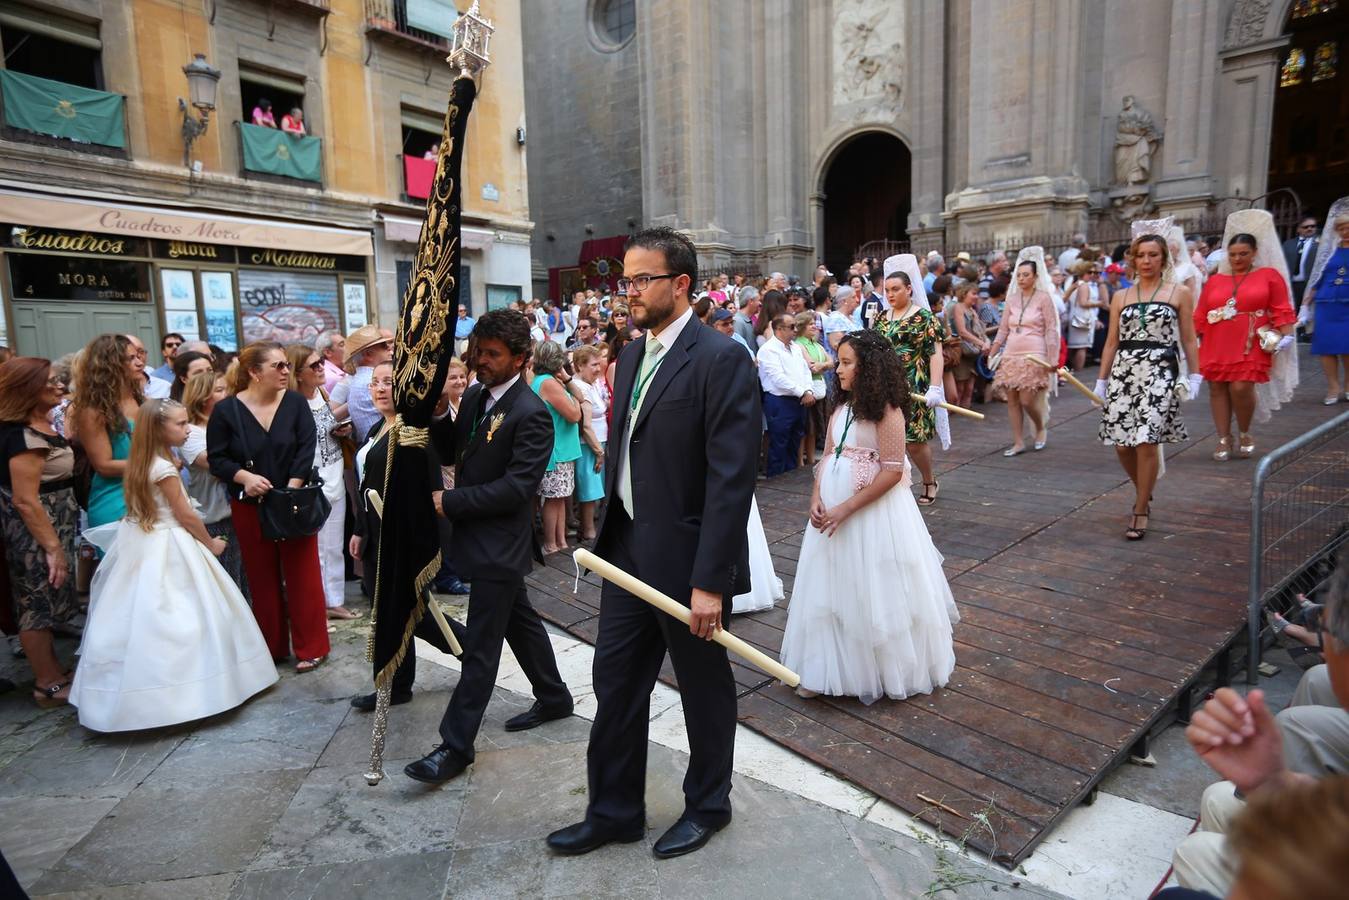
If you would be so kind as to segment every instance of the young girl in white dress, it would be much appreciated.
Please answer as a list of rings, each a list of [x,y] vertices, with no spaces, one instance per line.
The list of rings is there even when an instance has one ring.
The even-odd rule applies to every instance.
[[[277,681],[277,671],[256,622],[237,586],[215,558],[226,548],[224,539],[210,536],[187,496],[169,450],[183,445],[188,435],[188,416],[183,405],[168,399],[147,401],[139,410],[123,486],[127,511],[125,519],[86,532],[87,537],[107,552],[92,581],[88,616],[70,699],[84,726],[102,733],[168,726],[229,710]]]
[[[855,696],[868,705],[883,696],[900,699],[945,685],[955,665],[951,626],[960,619],[941,566],[942,557],[933,544],[911,491],[910,465],[905,455],[905,412],[911,403],[902,365],[887,341],[874,331],[859,331],[845,336],[839,348],[836,409],[831,419],[825,455],[817,466],[810,508],[810,524],[804,534],[781,654],[782,662],[800,675],[800,694]]]

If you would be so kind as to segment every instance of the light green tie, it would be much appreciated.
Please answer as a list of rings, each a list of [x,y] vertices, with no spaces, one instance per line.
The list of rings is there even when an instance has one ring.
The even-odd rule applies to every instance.
[[[645,351],[634,388],[634,393],[625,428],[621,477],[618,491],[621,502],[630,519],[635,519],[631,477],[630,445],[632,429],[635,425],[641,406],[647,395],[650,381],[654,376],[654,372],[659,363],[663,347],[653,335],[647,334]]]

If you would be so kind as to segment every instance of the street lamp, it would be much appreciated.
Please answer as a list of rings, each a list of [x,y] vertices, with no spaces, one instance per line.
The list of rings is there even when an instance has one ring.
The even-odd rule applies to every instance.
[[[207,131],[210,112],[215,108],[216,88],[222,73],[207,62],[204,54],[197,53],[191,62],[182,69],[187,78],[191,103],[201,114],[199,119],[193,117],[187,103],[180,97],[178,101],[183,120],[181,132],[184,144],[184,165],[191,166],[191,145]]]

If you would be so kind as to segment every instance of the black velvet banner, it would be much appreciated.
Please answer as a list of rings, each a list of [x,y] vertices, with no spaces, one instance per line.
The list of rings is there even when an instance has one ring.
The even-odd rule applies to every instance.
[[[389,463],[383,478],[371,478],[372,483],[384,482],[382,518],[370,653],[377,685],[388,685],[425,610],[423,593],[441,565],[436,514],[429,497],[443,486],[432,481],[427,456],[431,451],[427,433],[453,351],[454,325],[460,300],[461,169],[467,120],[477,91],[472,78],[462,77],[453,83],[445,119],[439,158],[420,238],[413,277],[403,301],[394,354],[394,400],[400,419],[390,436]]]

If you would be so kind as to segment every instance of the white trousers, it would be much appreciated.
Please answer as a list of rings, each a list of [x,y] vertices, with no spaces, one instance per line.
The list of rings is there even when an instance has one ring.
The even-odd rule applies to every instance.
[[[331,512],[317,536],[318,549],[326,608],[332,608],[344,605],[345,589],[343,543],[346,499],[346,495],[344,491],[337,501],[332,504]]]

